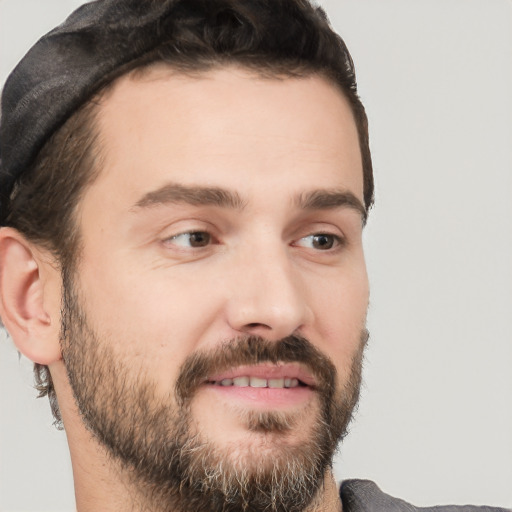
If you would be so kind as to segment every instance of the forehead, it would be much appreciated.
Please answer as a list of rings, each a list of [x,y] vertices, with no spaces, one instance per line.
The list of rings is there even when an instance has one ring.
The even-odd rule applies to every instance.
[[[324,78],[316,75],[298,78],[282,77],[268,78],[238,67],[219,68],[189,75],[177,72],[161,65],[141,74],[126,76],[117,81],[100,102],[98,120],[99,138],[103,155],[101,173],[93,187],[115,187],[119,196],[123,191],[133,202],[141,194],[170,181],[187,184],[230,185],[250,194],[256,184],[299,192],[314,181],[316,188],[338,186],[348,188],[359,198],[363,197],[362,165],[357,131],[350,106],[340,90]]]

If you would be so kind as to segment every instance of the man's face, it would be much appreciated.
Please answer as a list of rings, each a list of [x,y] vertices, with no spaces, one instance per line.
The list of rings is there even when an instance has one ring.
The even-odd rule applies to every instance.
[[[81,237],[80,257],[72,278],[66,281],[67,295],[63,349],[70,380],[88,427],[127,465],[144,467],[140,450],[147,450],[146,459],[154,458],[159,471],[141,471],[149,484],[156,484],[165,467],[178,466],[184,461],[159,459],[179,439],[181,450],[200,453],[202,457],[186,459],[205,473],[208,460],[224,474],[265,474],[278,467],[283,476],[295,460],[305,467],[311,459],[317,485],[329,465],[336,442],[343,432],[357,396],[368,296],[368,286],[361,239],[362,225],[363,177],[357,131],[347,100],[331,85],[320,77],[264,79],[238,68],[220,69],[189,78],[158,67],[142,77],[121,79],[101,102],[98,121],[102,171],[85,194],[79,210]]]

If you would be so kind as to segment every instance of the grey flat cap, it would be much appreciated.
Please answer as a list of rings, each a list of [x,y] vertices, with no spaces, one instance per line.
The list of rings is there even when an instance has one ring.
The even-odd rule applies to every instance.
[[[0,200],[3,204],[9,196],[16,180],[29,166],[51,134],[78,108],[104,84],[104,78],[117,68],[147,52],[161,40],[159,21],[173,2],[144,0],[100,0],[80,7],[62,24],[41,38],[29,51],[10,75],[3,90],[0,132]]]

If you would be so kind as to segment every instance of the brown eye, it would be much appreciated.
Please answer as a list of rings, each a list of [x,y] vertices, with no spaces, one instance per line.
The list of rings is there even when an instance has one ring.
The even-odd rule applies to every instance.
[[[334,245],[335,241],[333,235],[320,234],[312,236],[312,246],[317,249],[324,250],[331,249]]]
[[[342,241],[340,237],[335,235],[324,233],[318,233],[320,234],[315,234],[304,237],[297,242],[298,246],[304,247],[321,251],[327,251],[341,245]]]
[[[183,233],[173,236],[166,240],[167,245],[168,244],[186,248],[200,248],[208,246],[212,242],[212,238],[210,233],[202,231],[195,232],[189,232]]]
[[[210,242],[211,241],[211,237],[209,233],[205,232],[194,232],[189,234],[190,246],[193,247],[203,247],[207,246]]]

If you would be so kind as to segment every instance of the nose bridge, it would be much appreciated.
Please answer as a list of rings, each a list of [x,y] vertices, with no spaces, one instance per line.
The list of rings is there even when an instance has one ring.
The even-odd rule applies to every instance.
[[[238,331],[259,335],[271,339],[278,339],[292,334],[306,321],[308,307],[305,295],[302,291],[298,277],[295,273],[288,249],[283,242],[248,246],[238,255],[236,267],[236,275],[228,309],[228,318],[232,328]]]

